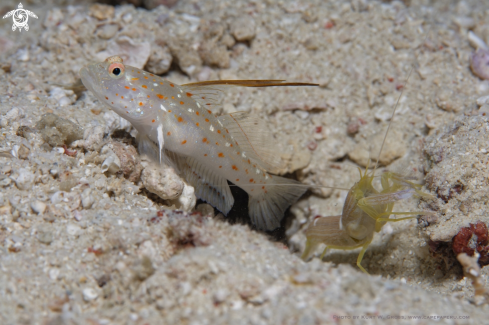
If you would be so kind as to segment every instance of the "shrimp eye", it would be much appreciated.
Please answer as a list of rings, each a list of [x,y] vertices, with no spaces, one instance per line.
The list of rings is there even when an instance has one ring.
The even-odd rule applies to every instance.
[[[109,67],[108,69],[109,75],[113,77],[117,77],[121,76],[124,72],[124,65],[120,63],[112,63]]]

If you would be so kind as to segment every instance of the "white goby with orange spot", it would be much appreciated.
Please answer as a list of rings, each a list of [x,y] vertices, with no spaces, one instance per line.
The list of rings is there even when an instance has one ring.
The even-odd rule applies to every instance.
[[[306,188],[301,183],[270,174],[266,171],[282,163],[269,137],[263,135],[264,128],[262,121],[246,113],[238,113],[216,117],[209,108],[222,105],[223,90],[230,86],[260,87],[279,86],[318,86],[310,83],[286,83],[280,80],[224,80],[192,83],[184,85],[178,85],[139,69],[124,65],[120,57],[113,56],[100,63],[92,64],[81,69],[80,73],[83,83],[96,97],[129,122],[138,130],[138,137],[140,152],[149,153],[158,160],[174,166],[191,185],[195,187],[197,196],[217,208],[226,215],[232,208],[234,201],[227,180],[242,188],[249,194],[249,214],[254,225],[263,230],[272,230],[278,227],[287,207],[293,203],[305,192]]]

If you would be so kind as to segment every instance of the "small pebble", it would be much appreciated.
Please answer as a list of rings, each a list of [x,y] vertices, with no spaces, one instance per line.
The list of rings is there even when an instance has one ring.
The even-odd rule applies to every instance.
[[[49,270],[49,278],[52,280],[57,280],[58,276],[59,276],[60,270],[57,268],[53,268]]]
[[[479,49],[474,53],[472,54],[471,59],[470,66],[473,73],[477,76],[482,79],[489,80],[489,50],[485,49]]]
[[[28,158],[30,151],[29,147],[28,149],[24,144],[21,144],[18,149],[17,152],[17,157],[20,159],[26,160]]]
[[[43,230],[38,230],[37,239],[42,243],[48,245],[53,241],[53,236],[52,232]]]
[[[162,74],[168,71],[172,62],[172,56],[168,48],[159,46],[153,44],[151,48],[151,53],[148,61],[146,65],[146,69],[150,72],[156,74]]]
[[[80,232],[81,228],[77,225],[73,224],[69,224],[67,227],[67,233],[72,236],[75,236]]]
[[[58,101],[59,106],[67,106],[72,104],[75,100],[74,95],[73,97],[74,92],[73,91],[58,87],[54,87],[50,92],[50,98],[52,98]]]
[[[82,220],[83,216],[80,211],[76,210],[75,210],[73,214],[75,220],[79,221]]]
[[[204,203],[203,204],[199,204],[196,208],[196,211],[199,211],[203,216],[207,216],[214,217],[215,213],[214,214],[214,209],[210,204]]]
[[[231,24],[231,33],[237,41],[249,41],[255,37],[255,23],[253,18],[249,16],[242,16],[239,18],[234,20]]]
[[[489,104],[489,95],[481,97],[479,97],[476,101],[477,105],[480,107],[486,104]]]
[[[171,199],[175,199],[181,195],[184,189],[184,184],[182,180],[175,172],[172,168],[164,166],[159,166],[146,163],[143,166],[143,170],[141,175],[141,179],[144,185],[149,192],[153,193],[166,200]]]
[[[115,12],[115,8],[112,6],[100,4],[94,4],[90,6],[89,11],[91,16],[96,18],[99,20],[103,20],[108,19],[113,17]]]
[[[121,163],[118,157],[112,152],[104,161],[102,164],[101,169],[102,173],[114,174],[120,170],[120,167]]]
[[[32,202],[31,201],[30,207],[31,205],[31,208],[35,213],[39,215],[39,214],[43,214],[45,212],[47,205],[41,201],[36,200]]]
[[[115,35],[119,29],[118,25],[112,24],[107,24],[98,29],[97,34],[100,38],[106,39],[110,39],[115,36]]]
[[[82,205],[84,209],[88,209],[91,208],[94,202],[94,199],[92,195],[91,194],[91,190],[92,189],[88,188],[84,190],[81,195]]]
[[[124,64],[135,67],[139,69],[143,69],[147,62],[150,56],[151,52],[151,46],[150,42],[146,41],[141,42],[132,39],[126,36],[121,36],[110,41],[109,42],[105,51],[100,52],[96,54],[96,58],[100,61],[104,61],[108,57],[115,55],[119,55],[124,54]]]
[[[29,171],[29,170],[22,168],[17,171],[19,175],[15,181],[17,187],[21,190],[26,190],[30,189],[33,185],[34,181],[34,174]]]
[[[82,290],[83,299],[87,302],[92,301],[98,297],[98,294],[96,290],[92,288],[86,288]]]
[[[116,141],[111,141],[105,148],[109,149],[118,157],[120,165],[120,170],[123,174],[125,178],[132,182],[136,183],[139,181],[142,169],[142,166],[140,160],[139,155],[135,147],[131,145]]]
[[[180,204],[179,210],[180,209],[186,212],[190,212],[195,208],[196,200],[195,191],[193,187],[184,183],[184,187],[181,196],[177,199]]]

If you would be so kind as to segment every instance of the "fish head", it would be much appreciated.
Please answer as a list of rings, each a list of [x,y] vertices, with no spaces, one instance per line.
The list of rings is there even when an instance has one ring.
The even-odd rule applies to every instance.
[[[150,124],[155,118],[155,111],[146,86],[139,79],[148,79],[149,73],[131,66],[124,65],[121,57],[117,56],[113,56],[108,58],[103,62],[91,64],[82,68],[80,72],[81,79],[86,88],[94,94],[99,100],[107,105],[120,116],[126,119],[136,127]]]

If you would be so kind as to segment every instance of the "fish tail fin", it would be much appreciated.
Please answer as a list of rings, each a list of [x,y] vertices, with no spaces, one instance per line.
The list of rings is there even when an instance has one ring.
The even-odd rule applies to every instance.
[[[285,211],[290,205],[294,203],[304,194],[307,189],[299,182],[281,177],[277,176],[273,176],[273,180],[274,184],[268,184],[266,192],[260,191],[256,194],[250,194],[249,199],[249,214],[253,224],[259,229],[264,230],[272,230],[279,227]]]

